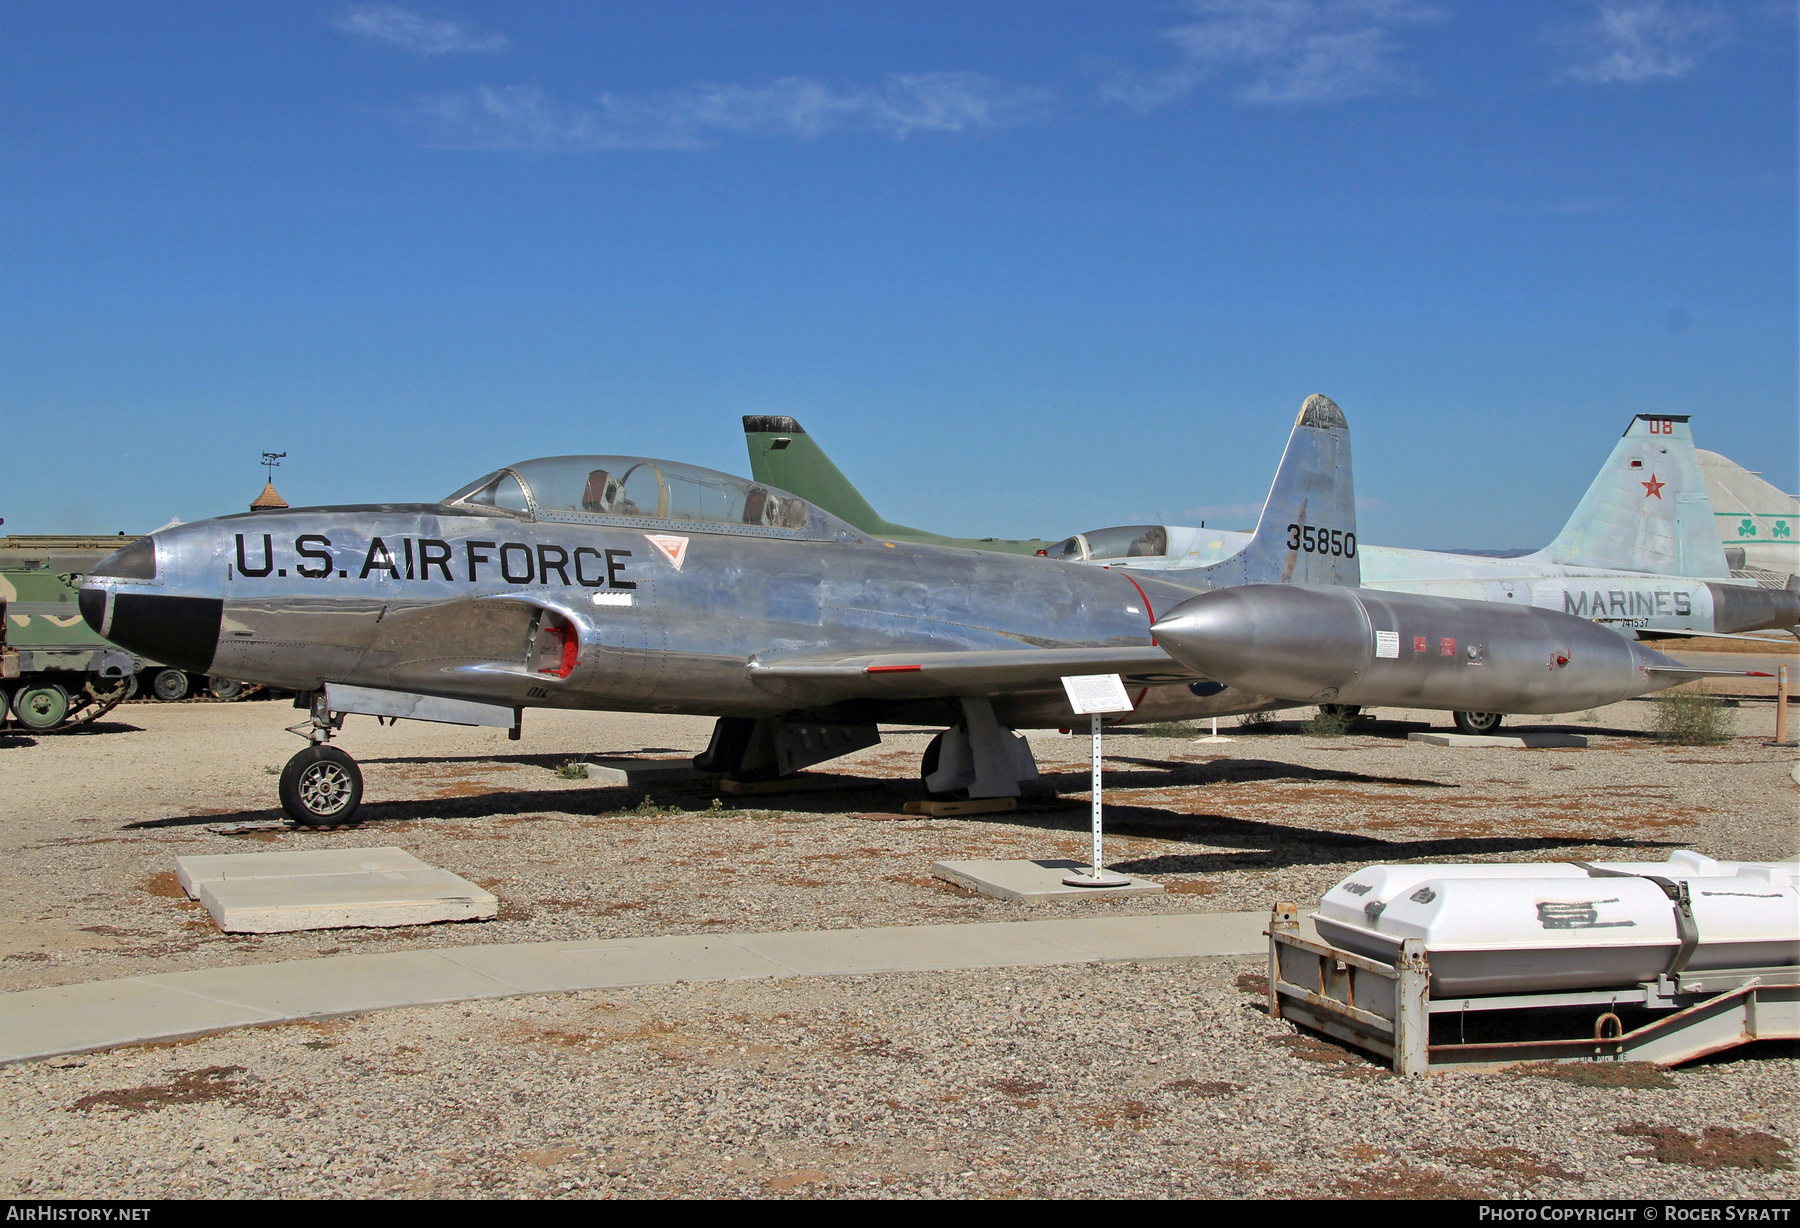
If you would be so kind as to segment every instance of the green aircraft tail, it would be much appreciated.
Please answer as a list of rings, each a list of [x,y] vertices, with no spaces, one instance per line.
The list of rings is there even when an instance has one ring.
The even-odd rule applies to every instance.
[[[892,523],[879,516],[793,416],[744,416],[743,421],[754,480],[801,496],[861,530],[875,536],[930,537],[921,531]]]
[[[743,416],[753,479],[804,498],[862,531],[876,537],[1001,552],[1033,554],[1052,544],[1044,540],[964,539],[940,535],[889,522],[878,514],[793,416]]]

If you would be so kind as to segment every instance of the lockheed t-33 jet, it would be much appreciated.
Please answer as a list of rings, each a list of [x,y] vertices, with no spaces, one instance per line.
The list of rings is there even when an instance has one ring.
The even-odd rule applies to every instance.
[[[1067,727],[1075,719],[1060,680],[1067,675],[1121,674],[1137,706],[1122,721],[1171,720],[1332,701],[1517,712],[1573,711],[1664,688],[1695,673],[1587,621],[1554,611],[1359,589],[1348,426],[1335,403],[1316,395],[1303,405],[1253,539],[1230,559],[1172,577],[1065,565],[1051,559],[885,540],[768,484],[674,462],[603,455],[538,458],[490,472],[435,503],[297,508],[228,516],[165,529],[116,553],[86,576],[79,599],[84,619],[115,643],[186,669],[296,690],[311,719],[294,728],[310,742],[281,773],[280,802],[297,822],[324,826],[348,821],[362,799],[360,769],[330,738],[348,713],[518,729],[526,707],[698,714],[718,719],[699,766],[744,779],[777,777],[878,742],[881,722],[943,727],[920,767],[928,791],[1014,797],[1037,770],[1020,729]]]

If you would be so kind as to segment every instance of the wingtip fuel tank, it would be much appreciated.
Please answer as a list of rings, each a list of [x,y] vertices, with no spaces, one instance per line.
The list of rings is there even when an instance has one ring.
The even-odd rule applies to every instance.
[[[1559,612],[1451,598],[1312,585],[1255,585],[1203,593],[1168,612],[1151,628],[1159,644],[1180,662],[1223,684],[1298,702],[1401,706],[1446,710],[1554,713],[1595,707],[1666,688],[1687,679],[1672,660],[1607,628]]]

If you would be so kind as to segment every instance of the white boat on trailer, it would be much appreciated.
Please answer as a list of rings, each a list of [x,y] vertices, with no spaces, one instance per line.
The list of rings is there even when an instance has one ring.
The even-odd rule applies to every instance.
[[[1435,995],[1495,994],[1617,987],[1684,972],[1800,965],[1800,862],[1721,862],[1681,850],[1662,863],[1636,862],[1376,865],[1352,874],[1326,894],[1313,918],[1322,939],[1357,954],[1392,961],[1406,938],[1421,938],[1431,958]]]
[[[1392,1059],[1397,1074],[1514,1061],[1642,1060],[1670,1066],[1757,1039],[1800,1039],[1800,863],[1723,863],[1683,850],[1663,863],[1557,863],[1369,866],[1329,891],[1312,918],[1323,943],[1302,936],[1295,905],[1276,904],[1269,932],[1270,1012]],[[1572,1016],[1584,1021],[1593,1011],[1592,1035],[1567,1036]],[[1469,1019],[1484,1037],[1468,1043]]]

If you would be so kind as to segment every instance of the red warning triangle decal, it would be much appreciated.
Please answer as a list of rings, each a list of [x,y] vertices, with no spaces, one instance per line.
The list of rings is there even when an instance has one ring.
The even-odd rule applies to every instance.
[[[690,539],[681,536],[645,534],[646,539],[661,552],[678,571],[682,568]]]

